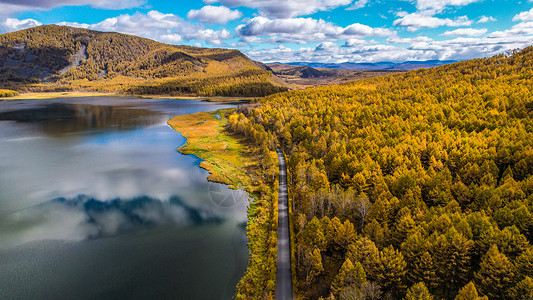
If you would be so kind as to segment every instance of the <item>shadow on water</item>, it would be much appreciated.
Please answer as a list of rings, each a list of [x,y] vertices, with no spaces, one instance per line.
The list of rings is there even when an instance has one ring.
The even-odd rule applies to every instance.
[[[12,121],[24,123],[35,123],[40,125],[40,127],[45,134],[55,137],[82,132],[93,131],[129,130],[155,124],[162,121],[161,113],[154,111],[133,107],[123,106],[88,105],[84,104],[51,103],[44,106],[40,107],[3,112],[0,112],[0,121]]]

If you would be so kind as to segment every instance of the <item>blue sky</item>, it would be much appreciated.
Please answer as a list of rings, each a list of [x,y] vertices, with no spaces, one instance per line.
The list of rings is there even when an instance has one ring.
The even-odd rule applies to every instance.
[[[297,61],[320,62],[365,62],[423,60],[460,60],[490,56],[533,44],[533,0],[202,0],[19,0],[0,0],[0,32],[5,33],[43,24],[55,24],[75,26],[104,31],[113,31],[137,35],[172,44],[185,44],[206,47],[237,48],[254,59],[266,62],[286,62]]]

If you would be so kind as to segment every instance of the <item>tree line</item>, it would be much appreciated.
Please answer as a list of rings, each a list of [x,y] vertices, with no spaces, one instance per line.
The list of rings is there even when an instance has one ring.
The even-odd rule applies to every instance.
[[[228,120],[228,129],[247,138],[253,148],[273,150],[279,144],[288,156],[289,184],[293,213],[291,221],[295,238],[295,254],[296,288],[300,296],[307,299],[483,299],[531,299],[533,295],[533,143],[533,48],[529,47],[512,55],[501,55],[349,83],[278,94],[259,100],[261,104],[238,110]]]

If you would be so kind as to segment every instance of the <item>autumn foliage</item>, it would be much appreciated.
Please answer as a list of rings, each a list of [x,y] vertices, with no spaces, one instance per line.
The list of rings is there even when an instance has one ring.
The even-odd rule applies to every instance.
[[[531,297],[533,254],[532,246],[533,230],[533,47],[511,55],[503,55],[365,80],[343,85],[322,87],[274,95],[261,100],[262,105],[237,111],[228,121],[228,129],[247,137],[256,144],[273,148],[276,144],[281,146],[288,157],[290,195],[294,213],[291,220],[296,239],[295,252],[296,289],[302,298],[375,299],[385,297],[415,299],[487,299],[527,299]]]

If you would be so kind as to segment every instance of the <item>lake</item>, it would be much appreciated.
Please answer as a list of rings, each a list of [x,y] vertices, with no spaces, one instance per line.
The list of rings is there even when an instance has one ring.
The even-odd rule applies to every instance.
[[[85,97],[40,100],[0,101],[0,299],[229,299],[235,294],[235,286],[245,270],[248,258],[245,228],[248,197],[244,192],[230,190],[224,185],[207,182],[208,172],[199,168],[200,158],[179,154],[176,149],[185,143],[185,139],[165,123],[175,116],[232,107],[237,105],[177,99],[147,99],[120,97]],[[228,207],[218,205],[220,198],[233,198],[237,204]]]

